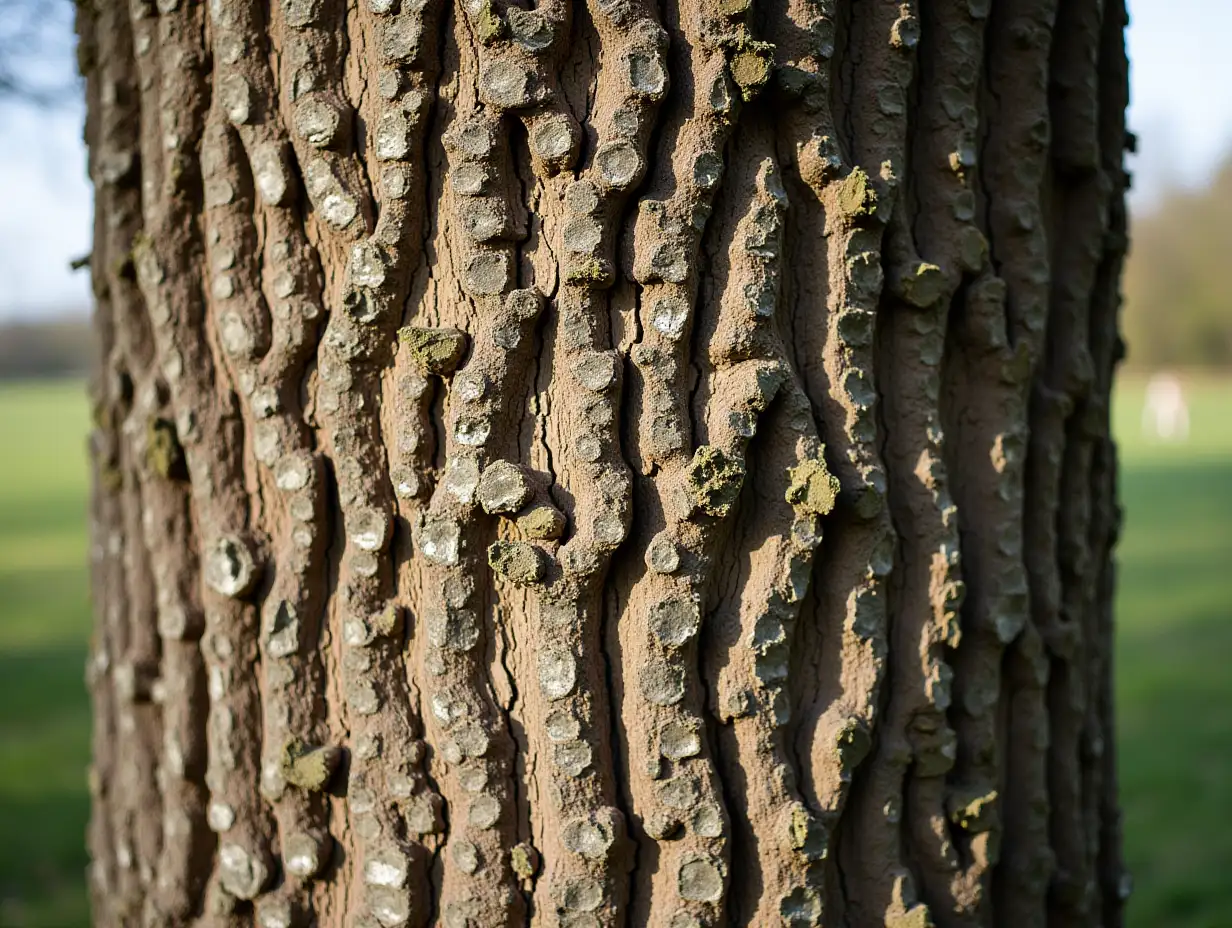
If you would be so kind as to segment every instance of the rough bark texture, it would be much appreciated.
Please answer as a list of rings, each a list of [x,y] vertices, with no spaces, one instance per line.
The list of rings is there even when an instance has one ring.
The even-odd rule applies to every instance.
[[[1109,413],[1124,237],[1124,0],[543,0],[532,10],[493,0],[82,1],[78,13],[97,219],[93,262],[101,365],[94,386],[94,576],[97,622],[89,675],[95,702],[91,887],[99,926],[565,926],[838,925],[948,928],[1119,925],[1124,900],[1111,702],[1112,548],[1119,524]]]

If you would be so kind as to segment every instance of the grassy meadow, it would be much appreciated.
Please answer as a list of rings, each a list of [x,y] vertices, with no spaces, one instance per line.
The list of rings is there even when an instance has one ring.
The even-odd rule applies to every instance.
[[[1147,441],[1140,436],[1141,384],[1126,378],[1114,406],[1123,460],[1122,500],[1128,514],[1121,548],[1118,657],[1119,743],[1127,857],[1136,882],[1128,922],[1135,928],[1224,928],[1232,924],[1232,672],[1228,667],[1232,651],[1232,381],[1196,381],[1190,385],[1192,440],[1180,446]],[[67,928],[86,924],[83,837],[88,808],[84,771],[88,760],[89,712],[82,679],[89,625],[85,515],[87,488],[84,449],[88,413],[80,382],[0,385],[0,664],[0,928]]]

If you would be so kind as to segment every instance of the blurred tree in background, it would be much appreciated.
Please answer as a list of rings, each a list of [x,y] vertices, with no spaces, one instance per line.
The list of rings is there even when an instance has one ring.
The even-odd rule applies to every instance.
[[[1173,189],[1158,199],[1152,208],[1135,216],[1131,226],[1131,250],[1124,279],[1125,304],[1122,331],[1129,347],[1128,363],[1139,370],[1166,367],[1232,368],[1232,154],[1228,156],[1205,188]]]

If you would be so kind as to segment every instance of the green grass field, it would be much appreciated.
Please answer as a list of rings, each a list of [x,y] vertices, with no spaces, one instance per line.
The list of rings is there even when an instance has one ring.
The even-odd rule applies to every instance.
[[[81,382],[0,386],[0,581],[0,925],[4,928],[65,928],[86,924],[84,827],[89,810],[84,774],[89,752],[89,712],[83,677],[89,629],[86,522],[87,479],[84,442],[88,425],[87,404]]]
[[[1183,447],[1148,442],[1139,437],[1140,385],[1127,380],[1115,406],[1123,460],[1122,498],[1128,516],[1120,554],[1121,571],[1118,685],[1121,770],[1127,856],[1137,884],[1129,910],[1134,928],[1225,928],[1232,925],[1232,640],[1232,381],[1195,383],[1190,394],[1194,438]],[[83,388],[77,383],[0,386],[0,433],[5,449],[0,459],[0,928],[64,928],[86,924],[83,836],[87,814],[88,709],[82,680],[89,623],[86,565],[84,436],[88,424]]]

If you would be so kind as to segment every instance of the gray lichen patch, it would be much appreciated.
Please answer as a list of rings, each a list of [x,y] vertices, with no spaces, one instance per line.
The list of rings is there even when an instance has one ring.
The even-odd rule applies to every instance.
[[[597,815],[592,815],[587,818],[574,820],[566,824],[562,830],[561,839],[567,849],[583,857],[594,860],[599,860],[606,857],[616,838],[612,825]]]
[[[575,912],[592,912],[598,909],[603,903],[604,891],[602,883],[595,879],[587,877],[566,884],[560,894],[560,903],[565,910]]]
[[[418,541],[420,549],[429,561],[446,567],[456,565],[459,559],[460,529],[456,521],[445,519],[425,519],[420,530]]]
[[[399,341],[405,345],[416,365],[426,374],[441,376],[451,373],[456,369],[466,350],[467,336],[460,330],[449,328],[430,328],[410,326],[399,330]]]
[[[293,915],[291,903],[286,897],[273,894],[267,894],[254,903],[256,925],[260,928],[290,928],[293,924]]]
[[[508,255],[501,253],[485,252],[476,255],[468,261],[463,278],[464,288],[471,296],[489,296],[501,293],[508,284],[510,268]]]
[[[699,780],[695,777],[687,775],[679,775],[663,782],[659,790],[659,798],[667,807],[681,811],[687,811],[693,809],[699,801],[701,788]]]
[[[644,818],[642,825],[646,835],[657,841],[665,841],[680,838],[683,834],[684,826],[677,815],[670,814],[660,809],[656,809]]]
[[[406,855],[396,847],[390,846],[377,849],[368,855],[363,867],[363,880],[368,886],[401,887],[407,883],[408,869]]]
[[[539,654],[537,663],[540,688],[544,696],[551,700],[561,699],[573,693],[577,684],[577,661],[571,652],[554,647]]]
[[[580,726],[577,720],[567,709],[554,709],[548,715],[545,721],[545,726],[549,739],[554,742],[563,742],[578,739],[580,732]]]
[[[701,745],[697,724],[689,720],[678,720],[667,723],[660,733],[660,751],[664,757],[673,760],[681,760],[695,756],[700,753]]]
[[[566,168],[572,164],[576,156],[580,132],[574,121],[562,114],[545,114],[534,119],[530,128],[529,137],[532,152],[544,165],[550,174]]]
[[[540,95],[537,85],[537,74],[518,62],[510,59],[496,58],[483,67],[480,78],[480,89],[484,100],[502,109],[514,109],[529,105]]]
[[[716,803],[703,803],[694,811],[691,821],[693,829],[699,836],[706,838],[718,838],[723,835],[724,821],[722,810]]]
[[[506,12],[507,20],[512,39],[523,48],[533,52],[542,51],[550,46],[554,38],[554,33],[541,12],[535,10],[527,11],[511,5]]]
[[[539,549],[525,542],[498,540],[488,547],[488,562],[493,571],[499,576],[516,584],[527,585],[535,583],[542,579],[545,569],[543,558]]]
[[[433,646],[456,652],[467,652],[478,644],[480,637],[480,630],[475,614],[470,610],[440,610],[433,608],[426,613],[425,623],[428,639]]]
[[[649,626],[652,633],[659,642],[665,646],[673,648],[680,647],[695,637],[700,627],[700,616],[698,604],[690,599],[675,597],[662,600],[652,605],[649,618]]]
[[[554,763],[569,776],[575,778],[579,777],[591,766],[592,758],[592,748],[587,742],[580,740],[567,741],[555,743],[552,750]]]
[[[459,870],[468,875],[472,875],[477,872],[481,864],[478,848],[470,841],[464,838],[457,838],[449,843],[450,856]]]
[[[939,300],[946,290],[945,273],[936,265],[924,262],[919,262],[912,265],[908,272],[901,275],[895,282],[895,289],[904,300],[915,307],[922,308],[930,307]]]
[[[254,588],[259,574],[259,566],[252,548],[246,540],[237,536],[222,536],[211,543],[205,552],[203,572],[206,583],[217,592],[227,597],[242,597]]]
[[[610,189],[625,190],[641,177],[644,170],[644,162],[641,155],[633,145],[624,141],[615,141],[600,147],[595,154],[595,162],[601,183]]]
[[[293,113],[293,123],[296,133],[311,145],[317,148],[328,148],[337,141],[343,125],[342,115],[334,101],[321,94],[309,94],[297,101]]]
[[[780,900],[779,911],[784,923],[788,925],[820,925],[823,909],[820,894],[816,888],[809,886],[799,886],[793,889]]]
[[[311,878],[319,872],[331,849],[332,841],[329,837],[302,833],[289,835],[285,840],[282,853],[286,869],[293,875],[302,879]]]
[[[224,843],[219,848],[218,856],[219,862],[220,882],[225,889],[237,898],[247,900],[255,898],[265,886],[269,877],[269,870],[264,861],[237,843]]]
[[[494,462],[483,471],[477,486],[477,497],[484,510],[489,513],[512,513],[522,508],[530,498],[532,490],[525,474],[519,466],[508,461],[499,460]]]
[[[680,568],[680,557],[676,544],[666,532],[660,532],[652,538],[647,547],[644,558],[646,565],[652,570],[661,574],[672,574]]]
[[[400,887],[371,887],[367,894],[367,906],[376,918],[377,923],[383,926],[395,926],[404,924],[409,920],[411,911],[411,896],[407,889]]]
[[[463,228],[471,239],[480,243],[497,240],[508,235],[511,227],[511,218],[508,203],[504,198],[475,196],[462,201],[459,207],[459,216]]]
[[[688,466],[686,480],[695,505],[709,515],[720,518],[726,516],[739,496],[745,474],[744,466],[737,460],[728,456],[716,446],[704,445],[698,448]]]
[[[375,509],[357,509],[347,514],[346,527],[348,538],[354,545],[363,551],[372,552],[382,550],[389,540],[392,532],[392,521],[387,512]]]
[[[824,448],[818,451],[818,456],[804,461],[790,471],[790,484],[786,492],[786,500],[799,512],[822,516],[827,515],[833,509],[841,487],[838,478],[829,472],[823,456]]]
[[[639,675],[639,687],[643,696],[653,704],[661,706],[675,705],[683,699],[685,690],[683,670],[676,666],[657,661],[642,668]]]
[[[502,809],[499,801],[493,796],[481,793],[472,800],[467,812],[467,818],[469,823],[476,828],[483,830],[492,829],[500,819]]]
[[[287,741],[283,748],[281,758],[281,773],[287,783],[310,792],[323,791],[336,770],[342,758],[342,750],[336,746],[309,746],[300,739],[294,738]]]
[[[580,384],[588,390],[595,392],[604,391],[616,381],[617,369],[615,358],[610,352],[592,352],[583,355],[573,362],[571,369],[574,376]]]
[[[680,896],[686,900],[700,902],[714,902],[721,898],[724,891],[724,881],[717,863],[709,859],[699,857],[685,862],[679,871],[677,883]]]

